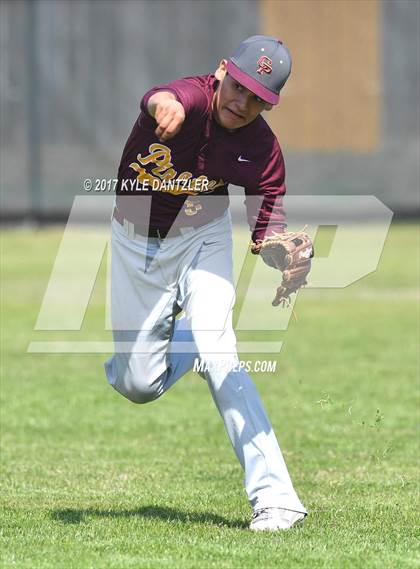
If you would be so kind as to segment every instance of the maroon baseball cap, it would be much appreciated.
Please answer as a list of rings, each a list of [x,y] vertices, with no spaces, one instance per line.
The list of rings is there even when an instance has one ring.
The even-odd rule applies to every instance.
[[[286,82],[291,72],[292,60],[288,49],[279,39],[269,36],[257,35],[248,38],[241,43],[227,62],[227,72],[239,83],[265,101],[273,105],[278,104],[280,91]]]

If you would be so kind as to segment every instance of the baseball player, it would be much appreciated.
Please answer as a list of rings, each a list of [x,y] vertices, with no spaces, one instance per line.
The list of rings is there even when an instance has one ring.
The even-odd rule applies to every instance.
[[[227,188],[230,183],[245,187],[245,203],[254,251],[260,253],[269,266],[283,268],[271,255],[263,257],[264,246],[284,233],[286,223],[280,197],[285,193],[285,168],[280,146],[261,114],[279,102],[279,94],[291,71],[291,57],[284,44],[274,37],[254,36],[245,40],[228,60],[223,59],[214,74],[184,78],[152,88],[141,100],[141,111],[124,148],[118,174],[119,181],[112,223],[112,319],[116,354],[104,364],[108,381],[121,394],[135,403],[146,403],[157,399],[200,360],[204,365],[199,372],[207,383],[237,457],[245,473],[245,489],[253,511],[250,529],[255,530],[287,530],[306,516],[306,511],[295,491],[275,435],[251,378],[239,365],[231,316],[235,300],[232,270],[232,231]],[[303,284],[301,277],[297,286],[290,286],[283,298]],[[306,253],[303,274],[308,271]]]

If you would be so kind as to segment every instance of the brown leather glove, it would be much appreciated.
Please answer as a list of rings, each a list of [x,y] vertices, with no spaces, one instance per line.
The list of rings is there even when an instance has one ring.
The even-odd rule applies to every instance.
[[[263,240],[252,243],[250,251],[254,254],[260,254],[266,264],[281,271],[282,273],[282,281],[272,302],[273,307],[280,305],[285,306],[290,305],[290,295],[308,283],[306,279],[311,269],[311,259],[314,255],[313,245],[311,239],[304,231],[306,228],[299,232],[292,232],[276,233],[272,236],[263,238]]]

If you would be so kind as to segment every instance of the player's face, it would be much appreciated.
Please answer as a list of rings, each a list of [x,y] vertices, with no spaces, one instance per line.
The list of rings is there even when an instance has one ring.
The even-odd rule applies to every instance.
[[[221,74],[216,73],[216,77],[220,79],[220,83],[216,92],[213,104],[213,109],[214,115],[218,123],[223,127],[229,129],[235,129],[240,128],[250,123],[266,108],[267,104],[253,93],[236,81],[223,69]]]

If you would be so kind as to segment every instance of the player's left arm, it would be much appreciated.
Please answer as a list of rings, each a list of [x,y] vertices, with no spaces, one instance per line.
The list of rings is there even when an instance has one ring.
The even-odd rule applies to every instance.
[[[264,237],[277,233],[284,232],[287,226],[286,216],[283,204],[283,197],[286,193],[285,176],[285,166],[279,143],[274,139],[271,150],[258,180],[256,180],[254,187],[249,187],[245,188],[246,197],[245,202],[247,213],[248,222],[252,233],[252,241],[257,242],[262,241]]]
[[[283,203],[283,197],[286,191],[285,180],[285,169],[284,160],[278,143],[275,139],[267,164],[264,169],[256,192],[248,189],[246,201],[248,218],[252,232],[251,253],[259,254],[267,265],[281,271],[283,275],[281,284],[278,288],[273,302],[274,306],[290,302],[290,295],[306,284],[306,280],[311,267],[311,259],[314,253],[311,239],[303,230],[299,232],[286,232],[287,223]],[[260,202],[254,201],[257,196]]]

